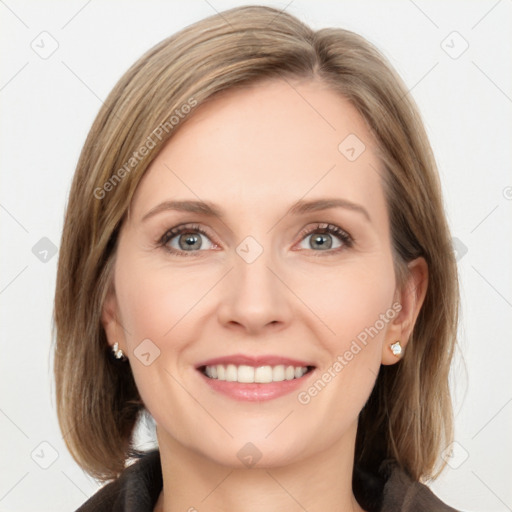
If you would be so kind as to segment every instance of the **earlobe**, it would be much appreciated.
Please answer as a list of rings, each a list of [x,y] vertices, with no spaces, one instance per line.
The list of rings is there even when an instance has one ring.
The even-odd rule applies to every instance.
[[[392,342],[385,342],[382,349],[382,359],[381,364],[386,365],[391,365],[396,363],[402,358],[404,353],[404,349],[407,344],[406,341],[403,345],[401,340],[398,339]]]
[[[416,320],[424,301],[428,286],[428,265],[423,257],[420,257],[408,263],[408,270],[409,274],[402,289],[397,292],[398,297],[396,297],[401,306],[400,312],[387,329],[386,335],[382,349],[382,365],[388,365],[395,364],[403,357],[406,350],[408,342],[413,331]]]
[[[113,347],[117,343],[119,348],[124,347],[124,338],[120,339],[120,335],[122,338],[122,329],[119,329],[118,315],[117,310],[117,301],[115,291],[112,286],[108,292],[103,305],[101,317],[101,321],[106,334],[107,340],[110,346]]]
[[[400,341],[401,340],[399,340],[390,345],[390,349],[394,356],[395,355],[396,357],[400,357],[400,356],[402,352],[402,347]]]

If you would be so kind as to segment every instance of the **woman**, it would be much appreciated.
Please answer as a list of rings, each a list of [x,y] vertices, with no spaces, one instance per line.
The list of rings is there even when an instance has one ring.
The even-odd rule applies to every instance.
[[[55,303],[56,341],[55,368],[59,420],[72,456],[88,473],[109,483],[78,510],[152,511],[203,510],[296,510],[391,511],[450,510],[422,483],[440,472],[438,456],[451,440],[452,418],[448,373],[457,331],[458,297],[457,272],[434,159],[417,110],[398,76],[376,49],[359,36],[341,29],[312,30],[293,17],[269,7],[236,8],[196,23],[157,45],[133,65],[116,85],[94,123],[82,151],[71,190],[61,246]],[[146,454],[135,452],[132,437],[137,420],[147,411],[155,420],[159,449]]]

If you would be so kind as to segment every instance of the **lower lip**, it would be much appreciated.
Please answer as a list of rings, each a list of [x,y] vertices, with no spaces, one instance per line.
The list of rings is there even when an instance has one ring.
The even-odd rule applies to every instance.
[[[198,370],[200,375],[212,389],[233,399],[241,401],[265,401],[275,399],[295,391],[299,388],[304,385],[306,379],[312,374],[314,370],[310,371],[299,378],[277,382],[263,383],[244,383],[225,381],[214,379],[208,377]]]

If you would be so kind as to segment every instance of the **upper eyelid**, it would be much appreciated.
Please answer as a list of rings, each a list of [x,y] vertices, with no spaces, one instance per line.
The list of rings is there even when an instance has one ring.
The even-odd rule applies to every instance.
[[[169,236],[169,240],[184,233],[182,232],[188,230],[192,232],[195,231],[206,236],[210,238],[214,238],[208,231],[208,230],[196,223],[190,224],[192,223],[186,223],[175,226],[166,229],[162,235],[158,237],[159,243]],[[171,231],[177,231],[177,233],[172,234]]]

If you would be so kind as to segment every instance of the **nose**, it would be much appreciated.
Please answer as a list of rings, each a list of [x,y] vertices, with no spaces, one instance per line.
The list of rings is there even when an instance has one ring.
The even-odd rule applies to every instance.
[[[217,312],[219,322],[225,327],[238,330],[253,335],[264,332],[270,329],[274,331],[288,325],[292,316],[292,310],[290,302],[290,295],[286,287],[280,279],[279,274],[264,253],[255,262],[248,263],[238,256],[235,256],[234,268],[230,271],[224,280],[221,299]]]

